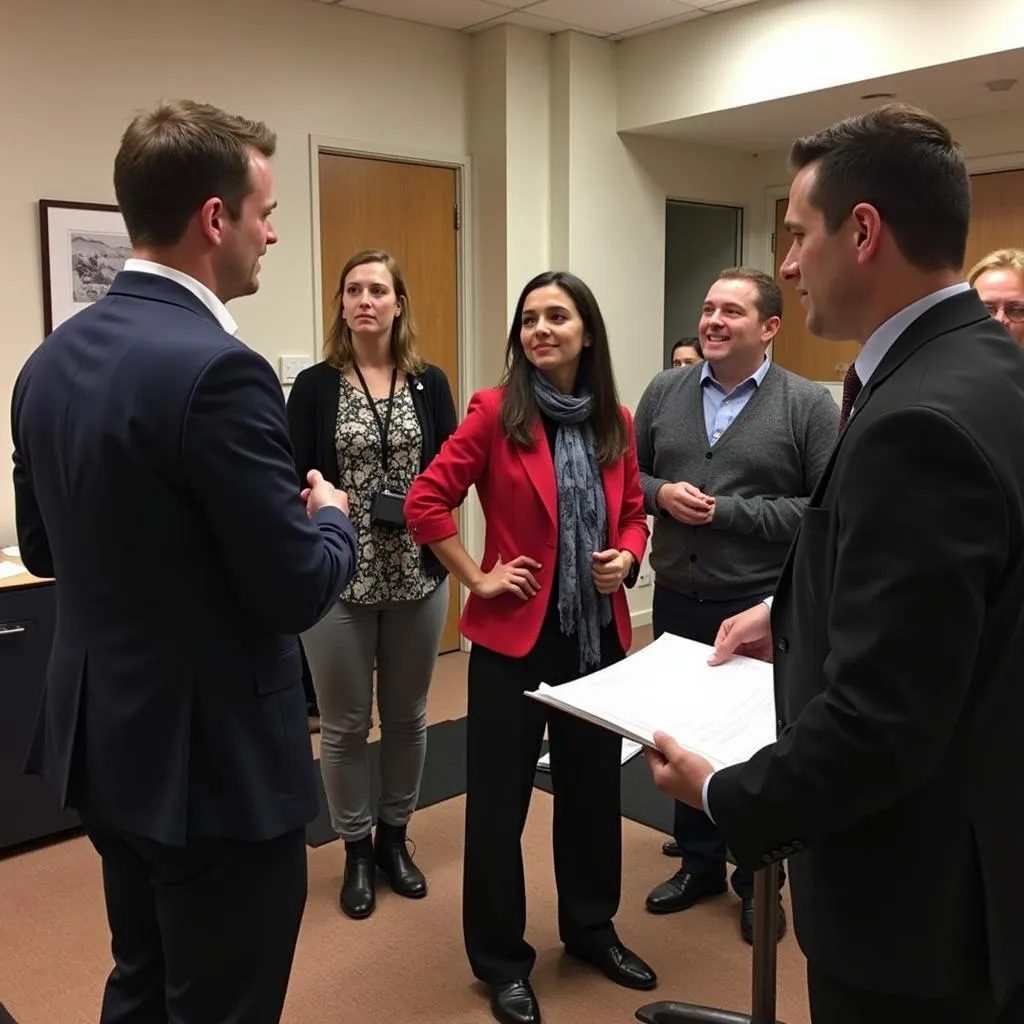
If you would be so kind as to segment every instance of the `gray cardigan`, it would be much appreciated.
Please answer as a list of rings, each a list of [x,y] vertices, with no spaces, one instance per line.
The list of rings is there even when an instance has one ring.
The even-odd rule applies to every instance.
[[[839,410],[827,389],[773,364],[742,411],[713,447],[707,440],[699,365],[666,370],[652,380],[640,401],[635,418],[640,475],[647,513],[655,517],[650,561],[658,584],[693,598],[731,601],[772,592],[808,499],[825,468],[838,434]],[[660,485],[687,480],[716,499],[716,513],[710,525],[695,527],[682,524],[657,508],[655,498]]]

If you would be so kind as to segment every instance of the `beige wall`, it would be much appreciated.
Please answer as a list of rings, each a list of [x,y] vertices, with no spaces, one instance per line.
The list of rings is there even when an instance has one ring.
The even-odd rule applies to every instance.
[[[36,205],[39,198],[112,202],[111,161],[121,131],[135,109],[166,95],[190,95],[266,120],[280,133],[275,172],[281,206],[276,221],[282,240],[266,262],[260,294],[233,305],[244,339],[266,356],[314,352],[314,291],[309,136],[348,139],[389,150],[471,155],[473,216],[465,225],[472,267],[466,360],[472,389],[496,382],[514,302],[529,276],[554,264],[577,272],[593,287],[606,317],[621,396],[632,409],[662,362],[665,197],[743,206],[745,262],[770,268],[767,189],[787,183],[785,153],[748,154],[617,132],[624,112],[636,98],[634,77],[643,54],[686,43],[690,30],[706,55],[714,33],[740,25],[742,11],[618,45],[574,34],[550,37],[506,26],[470,37],[297,0],[178,0],[170,12],[121,0],[55,0],[0,14],[0,80],[19,101],[0,107],[0,135],[17,159],[7,163],[0,205],[8,241],[1,266],[6,286],[4,345],[0,347],[0,408],[7,410],[13,377],[42,334]],[[960,121],[955,132],[972,159],[1024,148],[1024,113]],[[8,469],[0,472],[0,543],[15,539]],[[80,73],[83,38],[106,40],[102,58]],[[752,12],[809,11],[807,0],[766,1]],[[630,593],[635,622],[649,616],[650,588]],[[467,521],[469,547],[478,552],[482,524],[472,503]],[[716,62],[733,60],[739,36],[715,52]],[[0,450],[10,448],[6,411],[0,418]],[[45,51],[50,72],[35,70]]]
[[[968,7],[954,0],[765,0],[756,4],[624,41],[620,56],[622,69],[618,125],[623,131],[880,77],[1024,47],[1024,6],[1017,0],[977,0]]]
[[[16,372],[43,335],[36,200],[41,198],[113,203],[112,162],[121,132],[137,108],[149,106],[163,95],[184,95],[267,121],[280,137],[274,169],[280,207],[274,221],[282,239],[265,261],[260,294],[231,305],[244,340],[275,363],[279,354],[314,354],[314,324],[309,145],[310,134],[452,154],[467,153],[466,70],[472,41],[464,35],[294,0],[179,0],[170,5],[119,0],[52,0],[44,4],[5,4],[0,17],[0,131],[5,155],[0,220],[4,226],[4,326],[0,357],[0,542],[11,543],[14,533],[9,467],[9,398]]]

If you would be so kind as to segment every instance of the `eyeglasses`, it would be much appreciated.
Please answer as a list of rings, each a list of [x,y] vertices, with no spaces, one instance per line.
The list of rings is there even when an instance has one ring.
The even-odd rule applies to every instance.
[[[1013,302],[1001,304],[989,303],[984,303],[991,316],[995,317],[1001,309],[1007,320],[1016,323],[1024,323],[1024,302]]]

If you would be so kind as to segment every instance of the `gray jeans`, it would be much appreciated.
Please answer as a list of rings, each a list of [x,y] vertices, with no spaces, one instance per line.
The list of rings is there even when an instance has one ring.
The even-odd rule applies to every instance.
[[[354,841],[369,835],[373,822],[370,806],[370,779],[367,742],[372,716],[374,663],[377,668],[377,703],[381,728],[380,761],[381,788],[377,819],[396,826],[406,825],[417,803],[426,749],[426,697],[448,608],[449,587],[446,579],[428,597],[411,601],[387,601],[368,605],[339,601],[302,638],[321,715],[321,770],[333,827],[344,840]]]

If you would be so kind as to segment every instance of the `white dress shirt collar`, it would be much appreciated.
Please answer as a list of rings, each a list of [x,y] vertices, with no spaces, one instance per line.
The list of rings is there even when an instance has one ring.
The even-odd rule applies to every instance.
[[[207,287],[191,276],[174,268],[148,260],[129,257],[125,262],[123,269],[128,272],[147,273],[173,281],[190,292],[204,304],[213,314],[222,328],[231,335],[236,334],[238,326],[222,301]]]
[[[923,297],[899,311],[878,327],[868,339],[855,361],[856,371],[862,385],[866,385],[886,354],[895,342],[906,329],[929,309],[948,298],[968,290],[970,286],[965,281],[939,290]]]

